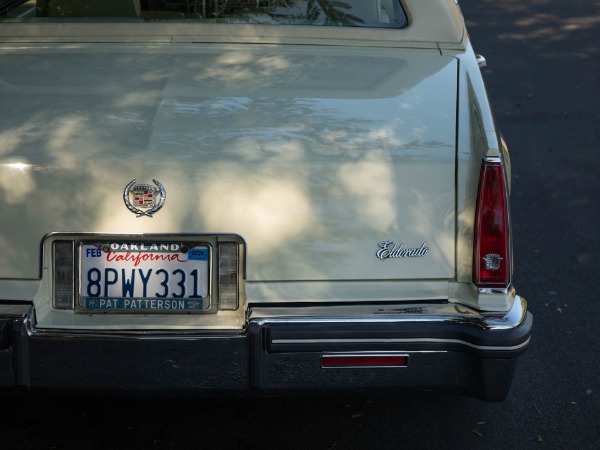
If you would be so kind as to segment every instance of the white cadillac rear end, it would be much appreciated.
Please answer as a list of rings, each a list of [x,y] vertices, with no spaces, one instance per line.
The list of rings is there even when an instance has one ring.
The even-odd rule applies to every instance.
[[[188,13],[172,23],[171,11],[149,11],[135,4],[125,24],[92,12],[85,2],[65,1],[60,7],[48,2],[21,2],[0,26],[0,88],[7,115],[0,126],[0,198],[3,222],[0,238],[0,386],[45,389],[202,392],[336,388],[413,388],[456,390],[496,401],[507,395],[517,358],[529,343],[532,318],[512,287],[508,154],[495,131],[475,57],[464,32],[460,11],[453,1],[378,2],[373,17],[364,2],[323,23],[288,26],[260,22],[255,10],[232,16],[251,25],[212,23],[205,18],[231,13],[227,10]],[[291,2],[283,10],[269,10],[268,20],[296,17],[302,2]],[[81,20],[81,6],[95,21]]]

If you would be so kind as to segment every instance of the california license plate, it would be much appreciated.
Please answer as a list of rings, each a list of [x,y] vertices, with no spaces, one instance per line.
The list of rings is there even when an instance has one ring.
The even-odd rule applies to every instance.
[[[209,308],[210,276],[210,247],[206,245],[168,242],[109,242],[105,243],[83,244],[79,247],[80,265],[79,306],[85,310],[108,312],[196,312]]]

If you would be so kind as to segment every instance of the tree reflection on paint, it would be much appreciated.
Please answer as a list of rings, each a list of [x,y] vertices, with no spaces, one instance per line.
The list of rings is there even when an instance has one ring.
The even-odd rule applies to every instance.
[[[258,0],[244,0],[208,1],[204,0],[198,8],[202,18],[229,21],[233,19],[245,22],[261,22],[266,20],[277,23],[356,26],[362,24],[364,20],[351,13],[352,8],[351,4],[338,0],[282,0],[278,1]]]

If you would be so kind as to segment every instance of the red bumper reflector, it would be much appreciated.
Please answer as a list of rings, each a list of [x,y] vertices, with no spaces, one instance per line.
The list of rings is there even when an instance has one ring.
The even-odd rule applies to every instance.
[[[324,355],[321,359],[321,368],[377,368],[408,367],[409,355]]]

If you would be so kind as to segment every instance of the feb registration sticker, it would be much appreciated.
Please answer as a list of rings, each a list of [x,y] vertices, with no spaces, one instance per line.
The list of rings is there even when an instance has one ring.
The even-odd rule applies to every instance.
[[[210,272],[210,246],[203,244],[195,244],[139,242],[115,242],[113,243],[85,244],[80,245],[80,276],[79,305],[83,310],[101,312],[199,312],[209,308]]]

